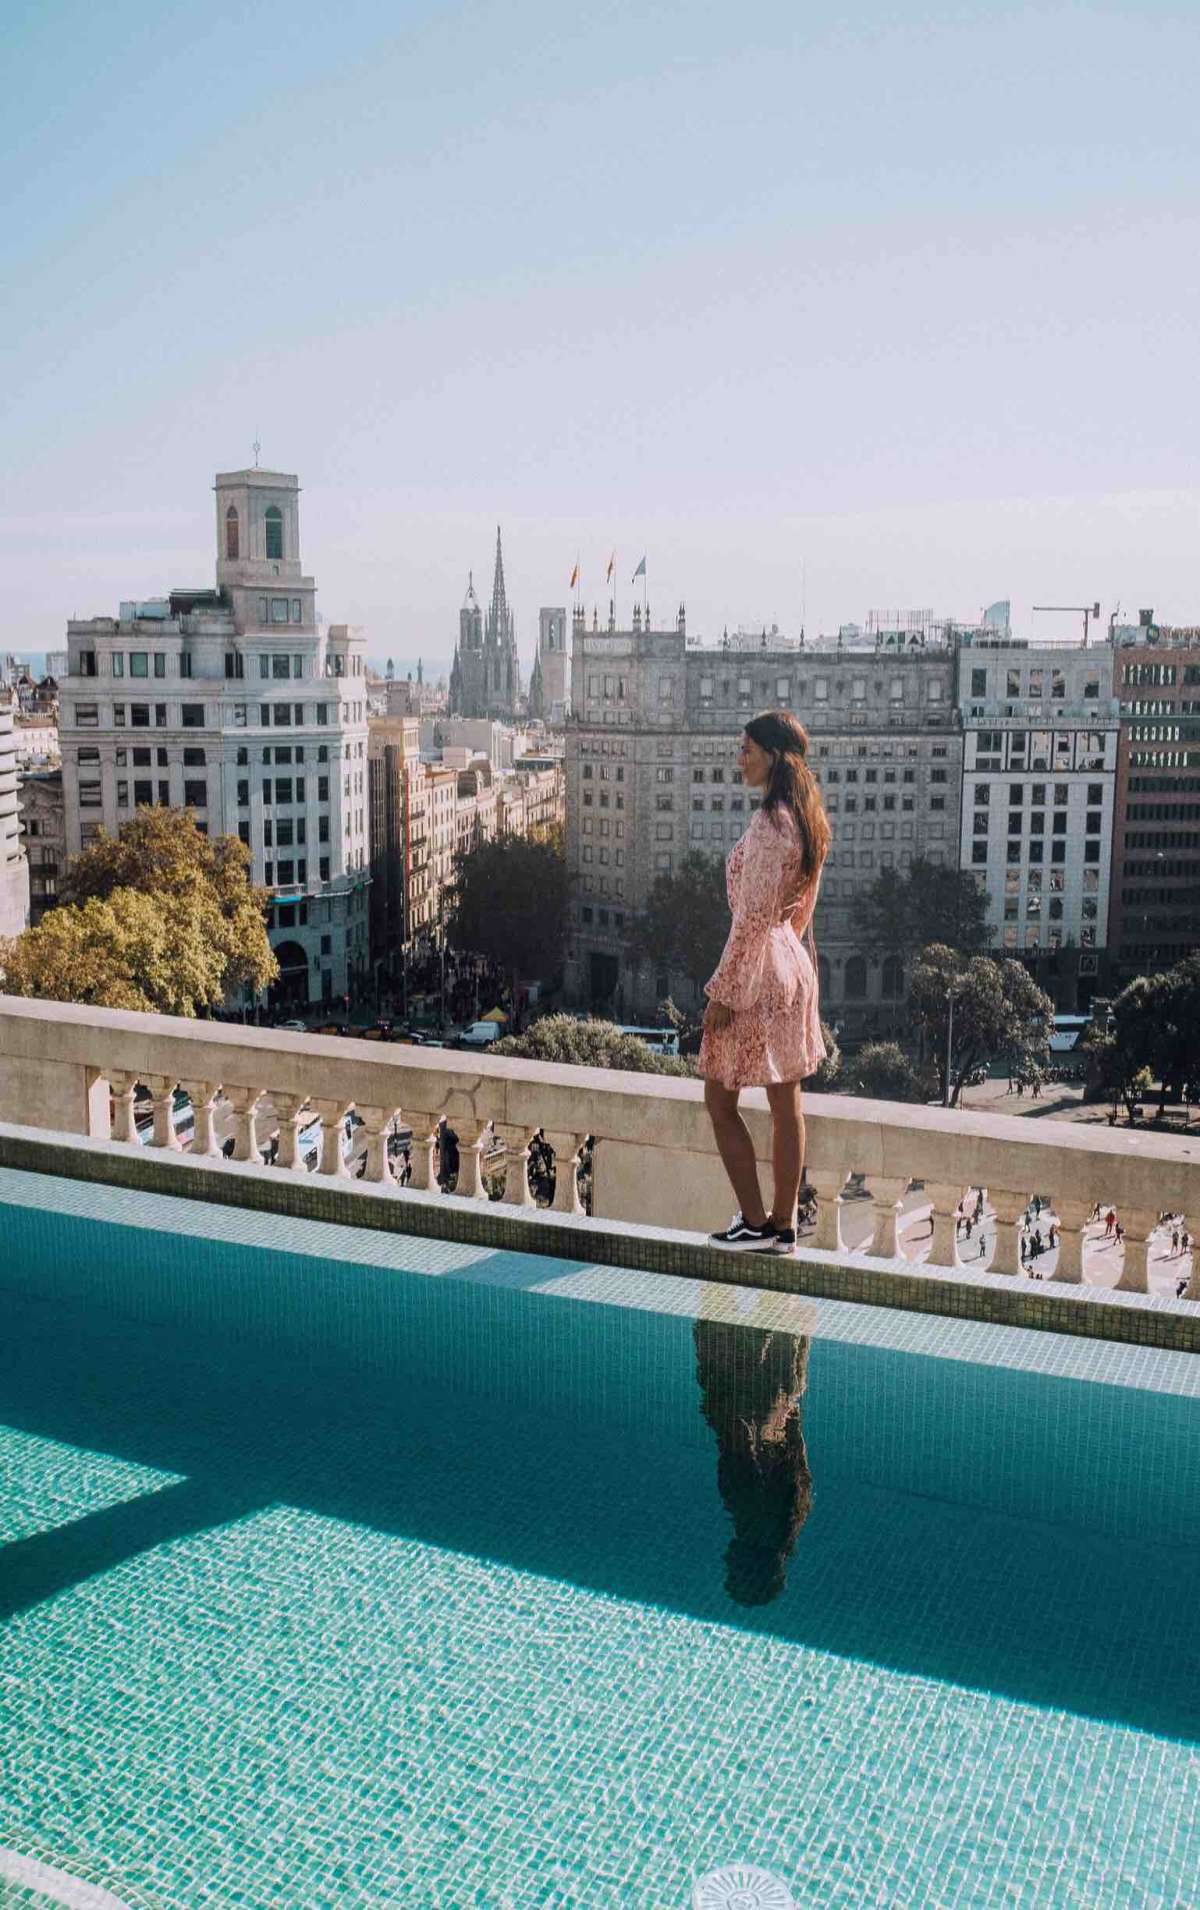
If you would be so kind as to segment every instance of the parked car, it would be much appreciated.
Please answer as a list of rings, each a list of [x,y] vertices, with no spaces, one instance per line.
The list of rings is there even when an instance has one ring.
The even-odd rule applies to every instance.
[[[280,1030],[285,1031],[304,1033],[308,1032],[307,1025],[300,1019],[289,1019],[278,1024]]]

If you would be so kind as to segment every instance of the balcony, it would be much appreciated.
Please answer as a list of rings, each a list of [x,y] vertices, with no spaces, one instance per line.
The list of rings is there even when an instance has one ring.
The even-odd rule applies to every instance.
[[[817,1194],[816,1228],[796,1261],[720,1254],[696,1233],[725,1223],[732,1204],[714,1148],[698,1082],[297,1034],[0,997],[0,1163],[377,1227],[484,1240],[506,1224],[526,1251],[559,1253],[910,1308],[1200,1350],[1200,1254],[1182,1300],[1162,1289],[1160,1212],[1182,1213],[1192,1232],[1200,1231],[1200,1140],[820,1095],[808,1099],[808,1177]],[[1021,1220],[1033,1195],[1060,1230],[1048,1279],[1025,1278],[1020,1261]],[[955,1215],[972,1207],[983,1189],[989,1257],[964,1261]],[[529,1181],[530,1144],[539,1135],[554,1155],[553,1213],[539,1209]],[[457,1135],[460,1168],[454,1197],[440,1192],[436,1157],[443,1120]],[[1088,1220],[1095,1203],[1115,1206],[1125,1233],[1123,1256],[1115,1256]],[[411,1179],[401,1188],[387,1141],[398,1121],[411,1130]],[[764,1094],[746,1096],[747,1120],[764,1164],[771,1144]],[[139,1086],[153,1098],[153,1136],[142,1146],[134,1113]],[[320,1165],[310,1178],[297,1137],[321,1123]],[[191,1103],[189,1146],[181,1146],[175,1113],[182,1096]],[[341,1139],[351,1109],[360,1121],[349,1160]]]

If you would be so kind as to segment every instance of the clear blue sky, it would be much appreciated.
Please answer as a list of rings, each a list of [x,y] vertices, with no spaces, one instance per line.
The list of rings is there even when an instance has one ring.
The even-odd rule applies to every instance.
[[[1024,628],[1032,602],[1154,603],[1161,616],[1200,621],[1197,324],[1200,301],[1200,6],[1188,4],[960,5],[777,3],[438,4],[245,5],[245,0],[9,0],[0,160],[4,647],[41,649],[59,642],[65,618],[211,575],[211,474],[252,459],[302,475],[305,555],[327,616],[367,625],[372,654],[448,656],[468,566],[488,577],[498,519],[526,662],[541,602],[562,602],[577,549],[589,604],[613,544],[624,586],[644,549],[657,613],[687,597],[691,627],[710,635],[742,620],[828,628],[887,604],[965,614],[1009,594]]]

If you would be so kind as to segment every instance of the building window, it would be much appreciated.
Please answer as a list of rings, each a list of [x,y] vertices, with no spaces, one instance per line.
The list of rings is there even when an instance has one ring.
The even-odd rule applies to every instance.
[[[150,705],[142,703],[135,703],[130,706],[131,722],[131,727],[150,727]]]
[[[204,727],[204,706],[200,704],[192,704],[186,703],[181,706],[181,721],[183,727]]]
[[[165,678],[166,672],[166,655],[162,651],[153,654],[153,675],[157,678]]]
[[[271,620],[275,625],[288,622],[289,607],[288,599],[284,597],[272,597],[271,602]]]
[[[330,878],[330,861],[328,857],[322,857],[319,861],[319,878],[322,883],[328,882]]]
[[[153,802],[153,783],[149,780],[135,780],[133,785],[135,806],[150,806]]]
[[[112,675],[115,677],[124,677],[124,655],[120,652],[114,652],[111,657]]]
[[[206,754],[204,749],[195,747],[185,747],[183,754],[183,767],[206,767]]]
[[[163,703],[156,703],[154,706],[154,718],[156,727],[165,727],[167,724],[167,706]]]
[[[283,531],[282,514],[278,506],[269,506],[265,514],[266,559],[283,559]]]
[[[971,696],[976,697],[982,697],[986,695],[987,685],[987,673],[986,668],[975,667],[971,672]]]
[[[184,782],[184,797],[185,805],[195,808],[207,808],[207,785],[205,779],[189,779]]]

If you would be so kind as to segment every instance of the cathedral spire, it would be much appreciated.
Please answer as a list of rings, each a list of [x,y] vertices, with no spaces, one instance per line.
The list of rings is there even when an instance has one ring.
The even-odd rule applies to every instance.
[[[507,608],[501,542],[501,530],[498,524],[497,530],[495,568],[492,601],[492,609],[497,629],[504,630],[507,622]]]

